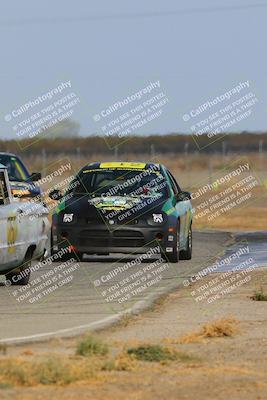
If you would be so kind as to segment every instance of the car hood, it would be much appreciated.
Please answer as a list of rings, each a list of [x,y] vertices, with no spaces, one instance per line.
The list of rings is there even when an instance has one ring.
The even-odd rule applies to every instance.
[[[104,219],[118,221],[128,221],[132,219],[139,218],[141,215],[157,211],[157,212],[161,210],[163,202],[167,201],[160,196],[140,196],[136,197],[132,196],[117,196],[97,197],[88,199],[88,196],[76,197],[63,201],[56,209],[55,215],[61,216],[59,220],[63,221],[65,213],[71,215],[73,222],[78,219],[80,220],[85,219],[99,220],[99,221]]]
[[[105,197],[96,197],[90,200],[88,200],[89,204],[93,205],[94,206],[98,209],[113,210],[123,210],[130,209],[136,205],[142,203],[143,199],[141,197],[125,196],[109,196]]]

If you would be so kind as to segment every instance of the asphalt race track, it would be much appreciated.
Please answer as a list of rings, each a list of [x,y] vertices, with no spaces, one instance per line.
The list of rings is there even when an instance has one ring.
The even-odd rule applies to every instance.
[[[181,285],[192,275],[209,265],[222,256],[224,252],[235,251],[245,237],[240,236],[234,239],[232,235],[222,232],[193,232],[193,258],[189,261],[181,261],[176,264],[169,264],[169,268],[165,269],[161,274],[162,279],[148,288],[133,295],[130,299],[119,302],[115,299],[107,301],[109,294],[115,293],[115,289],[110,289],[112,285],[117,286],[118,279],[112,279],[112,283],[102,284],[98,286],[92,282],[99,282],[98,278],[102,275],[108,276],[109,272],[123,263],[131,261],[131,256],[121,262],[122,255],[101,257],[94,256],[77,265],[71,275],[63,276],[65,285],[50,293],[38,300],[38,290],[36,290],[36,297],[30,296],[34,300],[31,304],[27,295],[30,289],[26,286],[5,286],[3,276],[0,288],[0,340],[7,343],[16,342],[25,342],[33,340],[43,340],[55,336],[70,336],[114,322],[124,312],[137,311],[150,305],[152,300],[161,294]],[[47,276],[46,280],[51,278],[52,270],[60,266],[60,264],[54,263],[32,273],[31,282],[36,282],[36,289],[43,282],[40,275]],[[257,233],[255,239],[257,244],[253,243],[254,238],[252,234],[247,239],[252,250],[256,250],[259,255],[259,262],[266,264],[267,254],[262,254],[261,247],[266,242],[266,234],[264,239]],[[118,276],[120,281],[129,282],[129,275],[138,277],[138,271],[146,266],[144,262],[140,265],[135,265],[129,270]]]

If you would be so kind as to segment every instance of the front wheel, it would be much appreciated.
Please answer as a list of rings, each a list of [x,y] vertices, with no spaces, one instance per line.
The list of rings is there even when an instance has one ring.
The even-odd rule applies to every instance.
[[[28,252],[25,257],[23,264],[17,269],[14,272],[12,271],[7,274],[6,275],[6,284],[11,285],[27,285],[29,282],[31,271],[30,267],[31,269],[32,256],[31,252]]]
[[[186,250],[181,250],[180,253],[180,259],[183,260],[190,260],[192,257],[192,225],[190,225],[190,226],[187,239],[187,246]]]

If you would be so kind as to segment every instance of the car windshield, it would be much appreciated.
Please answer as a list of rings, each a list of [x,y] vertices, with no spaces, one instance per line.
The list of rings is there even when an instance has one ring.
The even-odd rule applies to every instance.
[[[0,154],[0,163],[6,166],[8,171],[9,179],[11,181],[27,181],[29,178],[29,174],[26,168],[18,158],[14,156],[4,154]]]
[[[167,186],[166,181],[162,174],[159,171],[143,170],[134,171],[132,170],[108,169],[104,170],[83,170],[76,179],[76,184],[72,194],[76,195],[89,193],[92,197],[115,196],[122,196],[129,195],[127,196],[167,197]],[[69,186],[73,187],[73,183]]]

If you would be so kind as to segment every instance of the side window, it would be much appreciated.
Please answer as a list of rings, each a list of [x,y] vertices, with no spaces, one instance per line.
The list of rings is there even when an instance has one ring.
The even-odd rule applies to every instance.
[[[9,196],[7,187],[5,174],[4,171],[0,171],[0,205],[4,205],[9,203]]]
[[[175,195],[179,193],[181,190],[171,173],[168,171],[167,170],[167,174],[170,180],[173,191]]]

